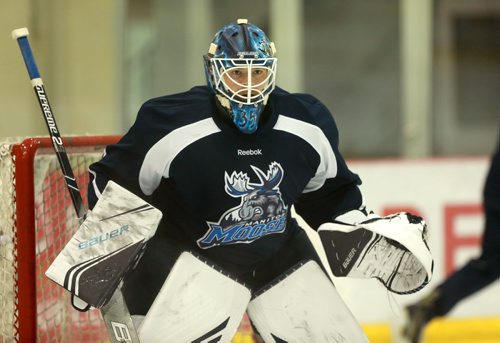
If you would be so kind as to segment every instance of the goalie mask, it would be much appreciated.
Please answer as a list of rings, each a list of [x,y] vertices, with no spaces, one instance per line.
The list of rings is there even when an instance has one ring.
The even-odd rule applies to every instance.
[[[247,19],[238,19],[237,23],[225,26],[217,32],[209,48],[208,54],[204,55],[205,71],[208,85],[215,93],[222,106],[228,110],[235,125],[241,132],[249,134],[257,131],[260,116],[267,102],[269,95],[275,87],[275,76],[277,60],[275,56],[275,47],[262,30],[256,26],[248,23]]]

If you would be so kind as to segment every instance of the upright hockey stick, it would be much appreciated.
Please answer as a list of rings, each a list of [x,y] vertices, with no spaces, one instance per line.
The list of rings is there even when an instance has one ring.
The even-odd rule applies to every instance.
[[[17,39],[19,46],[21,50],[28,73],[38,99],[52,142],[55,151],[66,182],[67,187],[74,207],[80,222],[85,215],[85,211],[80,193],[67,155],[52,111],[44,87],[43,83],[32,53],[27,36],[29,31],[25,28],[13,30],[12,35],[13,39]]]
[[[58,128],[46,92],[28,40],[29,33],[26,27],[12,31],[12,38],[18,42],[28,73],[46,123],[53,145],[56,154],[74,207],[80,223],[85,219],[85,210],[80,192],[76,181]],[[108,303],[101,308],[101,312],[110,337],[110,343],[126,342],[131,343],[139,342],[138,336],[120,290],[117,289]],[[86,311],[91,308],[88,304],[73,295],[72,302],[74,307],[80,311]]]

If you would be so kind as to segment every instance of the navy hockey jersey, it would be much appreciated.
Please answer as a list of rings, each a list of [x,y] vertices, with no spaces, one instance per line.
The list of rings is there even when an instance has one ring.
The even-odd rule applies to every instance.
[[[209,88],[200,86],[183,93],[156,98],[148,101],[142,106],[134,124],[117,144],[108,146],[104,158],[90,166],[92,181],[89,185],[89,206],[93,206],[108,180],[113,180],[146,200],[163,212],[164,216],[156,235],[186,243],[213,260],[229,260],[241,264],[252,264],[270,257],[286,243],[298,228],[290,218],[291,206],[295,205],[296,211],[314,228],[341,213],[361,206],[362,200],[358,186],[360,182],[358,176],[349,170],[338,149],[338,132],[333,118],[324,105],[312,96],[304,94],[291,94],[277,87],[270,96],[263,119],[255,133],[248,135],[237,130],[218,108],[214,95]]]

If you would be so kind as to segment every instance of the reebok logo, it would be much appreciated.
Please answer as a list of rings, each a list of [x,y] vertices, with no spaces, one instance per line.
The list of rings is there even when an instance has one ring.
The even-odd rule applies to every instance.
[[[262,153],[261,149],[251,150],[253,149],[245,150],[238,149],[237,151],[237,155],[240,156],[258,155],[262,155]]]

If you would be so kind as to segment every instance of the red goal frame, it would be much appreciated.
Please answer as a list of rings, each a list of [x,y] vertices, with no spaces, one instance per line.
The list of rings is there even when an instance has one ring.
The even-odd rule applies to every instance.
[[[37,154],[56,159],[51,137],[35,137],[8,144],[13,166],[13,190],[10,196],[15,204],[13,226],[14,282],[14,314],[12,332],[13,337],[8,333],[5,341],[0,331],[0,343],[15,341],[22,342],[44,342],[61,341],[60,335],[66,334],[79,324],[85,326],[85,322],[70,322],[56,323],[63,326],[54,328],[45,326],[41,329],[39,319],[46,320],[38,311],[44,312],[47,308],[45,303],[40,304],[40,295],[44,300],[45,290],[39,285],[51,282],[43,275],[46,261],[38,256],[46,253],[44,249],[51,250],[50,254],[57,253],[48,242],[46,247],[40,247],[37,235],[37,225],[40,225],[40,218],[45,215],[45,208],[43,213],[38,213],[37,199],[35,180],[36,175],[42,174],[45,178],[44,172],[37,174],[35,166]],[[105,146],[118,142],[121,136],[113,135],[111,136],[81,136],[63,137],[63,143],[69,156],[74,155],[82,155],[87,152],[97,154],[104,151]],[[71,201],[65,185],[62,173],[57,163],[57,175],[52,175],[48,178],[56,178],[58,185],[58,191],[64,199],[58,198],[54,201],[61,201],[63,207],[67,205],[68,209],[77,221],[75,210],[71,207]],[[233,342],[247,343],[256,341],[251,326],[247,316],[245,315]],[[98,332],[94,334],[81,333],[78,339],[84,342],[94,342],[95,337],[103,338],[100,325]],[[79,183],[79,189],[86,204],[86,184]],[[85,315],[75,310],[71,317]],[[81,170],[74,173],[77,180],[82,174]],[[101,314],[94,314],[90,320],[94,320]],[[45,223],[42,223],[42,228],[39,232],[44,231]],[[49,209],[55,205],[47,205]],[[55,207],[59,209],[61,203]],[[53,295],[47,294],[49,298]],[[5,199],[1,201],[10,201]]]
[[[25,138],[21,143],[12,145],[12,154],[15,160],[15,175],[16,185],[15,189],[16,207],[16,217],[15,221],[17,240],[15,247],[17,254],[17,291],[16,295],[17,301],[17,316],[19,342],[37,342],[37,307],[36,284],[36,264],[32,262],[36,260],[36,248],[35,221],[34,158],[40,148],[52,148],[52,142],[49,137]],[[77,136],[63,138],[64,145],[68,150],[73,147],[102,146],[115,143],[119,140],[120,136]],[[21,245],[23,249],[18,249]]]

